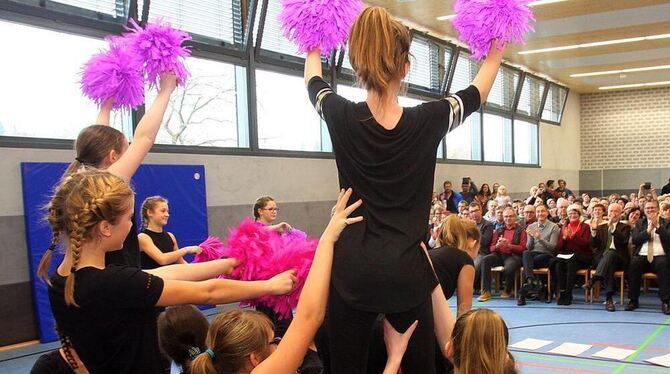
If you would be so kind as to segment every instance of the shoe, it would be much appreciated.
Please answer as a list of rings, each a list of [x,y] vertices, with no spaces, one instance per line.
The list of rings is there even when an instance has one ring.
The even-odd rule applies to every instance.
[[[632,311],[638,308],[639,308],[639,303],[638,301],[630,300],[625,308],[626,311]]]
[[[564,291],[560,291],[557,298],[557,305],[566,305],[565,302],[565,293]]]
[[[543,286],[543,285],[538,279],[534,279],[531,284],[531,292],[536,294],[540,292],[542,290]]]
[[[666,301],[662,303],[662,312],[666,315],[670,315],[670,302]]]
[[[571,305],[573,300],[573,297],[571,292],[567,292],[564,300],[564,304],[562,305]]]
[[[512,297],[512,294],[508,292],[506,290],[502,292],[500,296],[503,299],[508,299]]]
[[[520,297],[517,301],[517,306],[525,306],[526,304],[526,298],[524,297]]]
[[[606,310],[609,312],[615,312],[616,310],[615,304],[614,303],[612,299],[608,299],[607,301],[606,299]]]
[[[483,291],[476,301],[481,302],[485,302],[490,300],[491,298],[491,293],[488,291]]]

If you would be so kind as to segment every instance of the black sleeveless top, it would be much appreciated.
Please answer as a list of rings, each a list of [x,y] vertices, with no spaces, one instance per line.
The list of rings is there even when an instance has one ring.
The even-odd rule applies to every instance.
[[[126,265],[140,269],[140,252],[137,234],[137,228],[134,214],[132,217],[132,227],[123,243],[123,247],[119,250],[108,252],[105,255],[105,263],[107,266],[112,265]]]
[[[152,239],[153,244],[162,252],[165,253],[172,252],[174,249],[174,243],[170,235],[166,231],[160,232],[155,232],[148,229],[144,229],[140,232],[147,235]],[[145,252],[141,252],[141,259],[142,269],[152,269],[160,267],[161,265],[155,261],[149,256]]]

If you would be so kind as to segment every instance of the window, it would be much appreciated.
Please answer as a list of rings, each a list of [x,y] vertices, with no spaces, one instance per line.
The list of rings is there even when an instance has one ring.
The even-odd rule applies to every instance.
[[[464,120],[462,124],[446,135],[446,143],[447,159],[481,161],[481,117],[479,112],[474,112]]]
[[[89,10],[100,13],[106,14],[115,17],[123,17],[126,13],[125,5],[123,0],[51,0],[54,2]]]
[[[279,17],[282,10],[282,6],[279,0],[268,0],[267,10],[263,32],[261,39],[261,49],[303,58],[307,55],[303,53],[298,53],[298,46],[284,36],[281,24]],[[258,29],[261,19],[262,0],[259,0],[257,11],[256,21],[254,27],[255,28],[254,35],[258,35]],[[255,39],[255,44],[259,41]]]
[[[185,87],[178,87],[170,98],[170,102],[156,140],[156,144],[228,147],[248,147],[248,128],[245,81],[246,68],[210,60],[191,57],[187,59],[187,66],[192,75],[187,81]],[[146,92],[147,105],[151,105],[156,95],[156,88]]]
[[[449,78],[448,75],[450,71],[454,50],[449,46],[445,46],[444,48],[443,57],[443,71],[442,84],[446,84],[447,79]]]
[[[106,47],[106,43],[101,40],[42,29],[8,22],[0,21],[0,35],[17,35],[21,37],[8,37],[0,38],[0,49],[4,51],[14,51],[11,58],[0,59],[0,69],[5,72],[0,90],[0,135],[8,136],[65,139],[75,139],[82,128],[94,123],[98,113],[98,106],[82,94],[79,83],[82,66],[94,54]],[[113,126],[121,130],[131,129],[129,112],[114,111],[111,118]]]
[[[511,119],[492,114],[485,113],[483,117],[484,158],[484,161],[497,162],[512,162],[512,123]]]
[[[548,121],[560,123],[562,119],[562,113],[564,106],[566,102],[568,92],[566,88],[552,83],[549,87],[549,89],[542,113],[542,119]]]
[[[437,45],[415,36],[410,45],[410,71],[406,78],[406,82],[415,85],[431,90],[439,90],[440,86],[439,78],[438,49]]]
[[[522,114],[535,118],[539,117],[540,108],[544,93],[546,81],[545,81],[527,74],[525,77],[516,112]]]
[[[505,66],[501,66],[497,74],[496,78],[488,96],[486,103],[487,106],[498,108],[511,111],[516,93],[517,88],[520,75],[518,71]]]
[[[514,162],[520,164],[538,164],[538,125],[533,123],[518,120],[514,120]]]
[[[320,124],[320,118],[308,99],[303,78],[261,70],[256,70],[257,109],[259,148],[266,149],[308,151],[323,151],[326,147],[322,145],[322,132]],[[286,106],[290,102],[290,109]]]
[[[173,27],[195,34],[230,43],[242,43],[243,35],[241,23],[240,0],[163,0],[161,1],[151,1],[149,11],[149,16],[152,21],[160,18],[171,23]],[[143,1],[139,1],[138,7],[141,12]]]
[[[477,62],[471,59],[468,53],[461,50],[458,56],[454,73],[449,91],[450,93],[454,93],[464,89],[469,86],[479,70],[479,66]]]

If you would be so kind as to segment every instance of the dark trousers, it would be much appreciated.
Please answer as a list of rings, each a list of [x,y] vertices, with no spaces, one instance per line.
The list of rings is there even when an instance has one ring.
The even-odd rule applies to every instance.
[[[596,271],[594,276],[602,279],[603,280],[608,299],[612,297],[614,290],[615,280],[614,273],[624,269],[624,261],[621,257],[615,250],[607,249],[597,261]]]
[[[558,291],[566,291],[570,293],[574,287],[576,279],[576,270],[589,268],[592,262],[592,257],[583,253],[576,253],[569,259],[555,258],[555,264],[557,283]]]
[[[474,260],[475,275],[474,278],[474,285],[473,290],[474,288],[475,292],[479,291],[479,290],[481,286],[481,267],[483,258],[488,254],[482,254],[480,252]]]
[[[522,257],[522,261],[524,269],[524,281],[532,280],[536,279],[533,273],[536,265],[538,268],[547,267],[553,258],[553,255],[545,252],[533,250],[529,251],[528,250],[523,252]]]
[[[513,254],[501,254],[496,252],[486,256],[482,259],[481,274],[482,284],[483,282],[482,292],[486,291],[490,292],[491,288],[491,268],[498,266],[504,266],[505,290],[507,293],[511,293],[517,273],[521,266],[521,259],[519,255]]]
[[[670,270],[668,267],[668,263],[667,256],[655,256],[653,262],[649,263],[646,256],[633,256],[628,272],[629,290],[629,299],[637,301],[639,299],[642,276],[645,272],[652,272],[656,273],[659,287],[659,296],[662,301],[666,301],[670,300]]]
[[[329,349],[328,357],[324,362],[324,373],[344,374],[366,373],[368,360],[369,347],[372,339],[373,327],[380,313],[357,310],[347,304],[340,296],[335,289],[331,286],[325,327]],[[404,333],[414,321],[419,320],[418,325],[410,340],[401,365],[404,374],[435,374],[435,340],[431,298],[428,298],[424,303],[405,312],[388,314],[384,316],[398,332]],[[322,336],[317,338],[317,344],[323,340]]]

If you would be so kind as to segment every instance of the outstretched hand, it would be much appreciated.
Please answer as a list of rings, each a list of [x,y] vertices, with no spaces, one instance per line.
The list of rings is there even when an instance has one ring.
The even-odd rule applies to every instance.
[[[333,242],[337,241],[341,232],[349,225],[363,221],[363,217],[360,216],[356,217],[348,217],[363,203],[360,199],[348,206],[346,205],[352,193],[352,189],[350,188],[345,191],[344,189],[340,190],[339,196],[329,223],[321,237],[324,240],[328,240]]]

